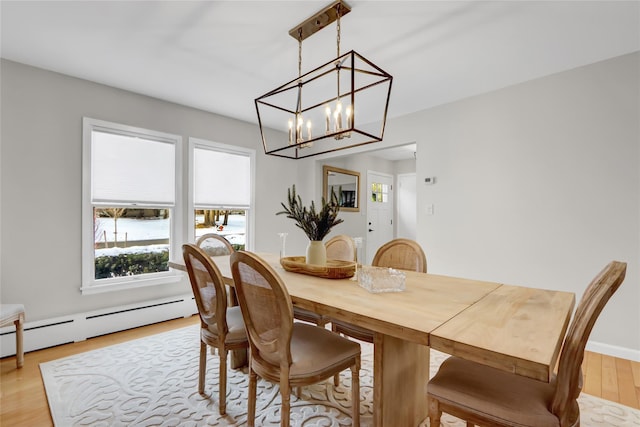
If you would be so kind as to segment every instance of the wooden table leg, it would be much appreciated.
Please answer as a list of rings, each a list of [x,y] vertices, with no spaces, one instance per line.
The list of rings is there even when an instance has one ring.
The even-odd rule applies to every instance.
[[[233,369],[239,369],[248,366],[248,352],[245,348],[244,350],[235,350],[231,351],[230,362],[230,367]]]
[[[376,333],[374,341],[374,386],[373,401],[374,415],[374,426],[378,427],[401,426],[417,426],[428,416],[427,395],[427,385],[429,378],[430,348],[426,346],[410,342],[386,335]]]
[[[248,366],[248,355],[247,350],[232,350],[230,358],[230,367],[233,369],[239,369]],[[228,302],[228,307],[237,306],[238,302],[235,290],[232,286],[227,286]]]

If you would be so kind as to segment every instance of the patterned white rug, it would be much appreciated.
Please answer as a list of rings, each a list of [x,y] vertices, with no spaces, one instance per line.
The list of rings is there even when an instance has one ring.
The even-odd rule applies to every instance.
[[[227,414],[220,417],[217,408],[218,361],[216,356],[209,355],[206,388],[207,397],[197,394],[199,340],[198,325],[184,328],[44,363],[40,366],[55,426],[233,426],[246,425],[248,376],[241,371],[229,370],[228,379]],[[292,395],[291,418],[293,426],[314,426],[333,427],[351,425],[350,375],[348,370],[342,373],[341,386],[334,388],[331,380],[304,388],[301,400]],[[582,426],[640,426],[640,411],[587,395],[581,394],[580,401]],[[277,385],[259,380],[256,426],[278,426],[280,418],[280,398]],[[372,426],[372,346],[362,343],[361,390],[362,426]],[[432,350],[431,369],[432,375],[446,355]],[[446,426],[464,426],[459,420],[445,415],[442,423]]]

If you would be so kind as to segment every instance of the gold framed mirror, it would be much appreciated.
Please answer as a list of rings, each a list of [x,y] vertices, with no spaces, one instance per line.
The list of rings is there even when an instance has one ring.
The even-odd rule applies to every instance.
[[[325,165],[323,165],[323,196],[328,202],[332,190],[335,191],[339,201],[341,211],[356,212],[360,211],[359,198],[360,173],[358,172]]]

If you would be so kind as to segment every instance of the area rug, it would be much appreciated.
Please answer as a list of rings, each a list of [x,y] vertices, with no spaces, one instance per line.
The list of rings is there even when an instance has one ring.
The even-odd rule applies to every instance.
[[[40,365],[53,420],[56,426],[237,426],[246,425],[248,376],[241,370],[228,369],[227,415],[221,416],[218,412],[218,356],[209,355],[206,382],[206,397],[197,393],[199,344],[199,324],[45,363]],[[342,373],[340,386],[334,388],[332,380],[304,388],[300,399],[292,395],[291,406],[291,426],[335,427],[351,425],[350,374],[348,370]],[[619,426],[640,427],[640,411],[587,395],[583,393],[579,398],[582,427]],[[280,398],[277,385],[259,380],[256,426],[278,426],[280,422]],[[372,426],[372,346],[362,342],[361,395],[361,426]],[[431,370],[432,376],[447,355],[436,351],[431,351]],[[442,420],[443,426],[465,426],[462,422],[445,414]],[[426,420],[421,427],[429,425]]]

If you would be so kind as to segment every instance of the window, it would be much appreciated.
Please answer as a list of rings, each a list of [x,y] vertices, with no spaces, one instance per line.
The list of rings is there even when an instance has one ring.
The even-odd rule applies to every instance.
[[[190,179],[189,202],[189,217],[188,226],[193,232],[194,241],[204,234],[213,233],[223,235],[237,250],[253,248],[253,222],[255,151],[238,147],[198,139],[190,137],[189,150],[190,159],[189,163]]]
[[[388,203],[389,185],[381,183],[374,182],[371,186],[371,201],[374,202],[384,203]]]
[[[179,276],[169,271],[168,261],[173,253],[179,254],[180,211],[178,194],[181,172],[181,137],[163,133],[87,118],[83,118],[83,237],[82,266],[83,270],[82,293],[91,293],[179,281]]]

